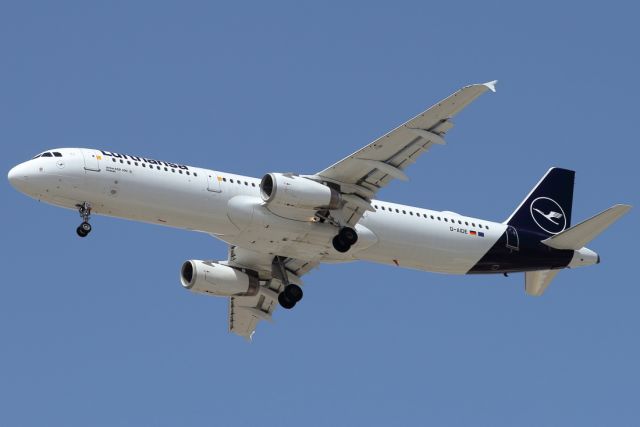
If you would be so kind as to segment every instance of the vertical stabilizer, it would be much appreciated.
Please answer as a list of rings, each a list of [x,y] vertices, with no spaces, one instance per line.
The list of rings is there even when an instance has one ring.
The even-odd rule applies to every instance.
[[[505,223],[520,229],[527,229],[544,235],[551,236],[558,234],[571,226],[571,218],[575,171],[559,168],[551,168],[543,177]]]

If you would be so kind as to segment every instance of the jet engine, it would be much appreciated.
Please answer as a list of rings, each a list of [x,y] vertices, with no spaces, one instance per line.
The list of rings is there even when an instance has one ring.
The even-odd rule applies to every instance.
[[[258,277],[244,272],[232,267],[213,261],[189,260],[182,265],[180,278],[183,287],[193,292],[218,296],[252,296],[257,294],[259,289],[259,281]]]
[[[335,209],[339,208],[341,200],[341,196],[339,192],[332,188],[307,178],[291,174],[269,173],[262,178],[260,186],[261,194],[262,199],[269,204],[271,203],[303,209]]]

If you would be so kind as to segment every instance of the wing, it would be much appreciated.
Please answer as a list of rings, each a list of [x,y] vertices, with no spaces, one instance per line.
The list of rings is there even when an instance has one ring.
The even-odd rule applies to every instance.
[[[494,92],[497,81],[466,86],[413,118],[354,153],[315,175],[318,179],[338,184],[345,195],[346,204],[343,210],[343,220],[353,226],[366,210],[371,210],[370,201],[378,190],[395,178],[403,180],[409,179],[403,170],[418,159],[420,155],[428,150],[435,144],[445,144],[443,137],[453,126],[451,118],[487,90]]]
[[[278,306],[278,296],[284,286],[279,269],[274,267],[274,255],[258,253],[233,246],[229,247],[229,265],[250,269],[259,273],[261,285],[257,294],[253,296],[235,296],[229,298],[228,322],[229,326],[229,331],[237,334],[250,341],[258,324],[262,319],[272,323],[272,314]],[[289,282],[302,285],[300,277],[318,265],[317,261],[307,261],[288,258],[283,260]]]

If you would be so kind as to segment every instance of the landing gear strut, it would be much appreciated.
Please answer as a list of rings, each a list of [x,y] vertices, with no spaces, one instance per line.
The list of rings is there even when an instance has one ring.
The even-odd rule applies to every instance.
[[[282,281],[284,285],[284,289],[278,296],[278,301],[283,308],[287,309],[291,309],[301,300],[303,296],[303,292],[300,286],[295,284],[289,283],[287,272],[284,265],[282,258],[278,256],[276,258],[276,262],[280,270]]]
[[[81,237],[85,237],[91,232],[92,228],[89,222],[91,211],[91,206],[88,202],[84,202],[81,204],[77,204],[76,206],[83,221],[76,229],[77,234]]]
[[[339,252],[344,253],[348,251],[358,240],[358,236],[356,232],[353,228],[348,227],[344,227],[340,229],[338,234],[333,238],[332,242],[334,249]]]

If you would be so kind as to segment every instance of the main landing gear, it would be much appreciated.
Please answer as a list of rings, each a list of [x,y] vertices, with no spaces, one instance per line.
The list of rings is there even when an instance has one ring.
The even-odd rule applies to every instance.
[[[303,292],[300,286],[295,284],[289,283],[288,277],[282,258],[278,256],[276,258],[276,262],[280,270],[282,281],[284,285],[284,289],[278,296],[278,301],[281,306],[286,309],[291,309],[301,300],[303,296]]]
[[[358,236],[355,230],[349,227],[344,227],[340,229],[338,234],[333,238],[332,242],[334,249],[339,252],[344,253],[348,251],[358,240]]]
[[[84,202],[81,204],[77,204],[76,206],[83,221],[76,229],[77,234],[81,237],[85,237],[91,232],[92,228],[89,222],[91,210],[91,206],[88,202]]]

